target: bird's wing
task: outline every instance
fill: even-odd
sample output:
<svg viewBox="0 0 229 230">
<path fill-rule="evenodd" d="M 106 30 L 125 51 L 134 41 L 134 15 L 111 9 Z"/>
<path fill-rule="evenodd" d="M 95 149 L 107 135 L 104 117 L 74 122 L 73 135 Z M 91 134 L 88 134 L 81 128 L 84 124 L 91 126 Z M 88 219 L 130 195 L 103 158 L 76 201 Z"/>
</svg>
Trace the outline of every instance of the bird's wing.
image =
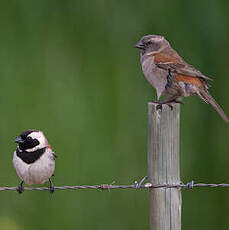
<svg viewBox="0 0 229 230">
<path fill-rule="evenodd" d="M 199 77 L 206 80 L 212 80 L 211 78 L 207 77 L 197 70 L 192 66 L 186 63 L 178 54 L 174 55 L 172 55 L 165 53 L 159 53 L 154 55 L 154 62 L 158 67 L 166 70 L 170 69 L 171 71 L 175 73 L 193 77 Z"/>
<path fill-rule="evenodd" d="M 53 158 L 54 159 L 58 157 L 54 152 L 51 146 L 52 145 L 48 145 L 47 147 L 52 154 Z"/>
</svg>

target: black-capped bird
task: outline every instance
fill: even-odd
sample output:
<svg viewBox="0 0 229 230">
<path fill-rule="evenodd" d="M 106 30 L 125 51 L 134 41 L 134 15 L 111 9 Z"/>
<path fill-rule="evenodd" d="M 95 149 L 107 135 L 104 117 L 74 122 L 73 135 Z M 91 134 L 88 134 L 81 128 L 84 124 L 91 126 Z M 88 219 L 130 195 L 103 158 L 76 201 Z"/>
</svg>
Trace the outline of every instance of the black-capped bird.
<svg viewBox="0 0 229 230">
<path fill-rule="evenodd" d="M 15 140 L 18 145 L 14 153 L 13 160 L 13 164 L 19 177 L 20 177 L 22 181 L 17 188 L 18 193 L 23 193 L 23 183 L 30 185 L 37 184 L 42 184 L 49 180 L 50 186 L 50 193 L 54 193 L 54 186 L 50 178 L 54 175 L 55 165 L 55 160 L 56 156 L 48 142 L 45 136 L 42 131 L 31 129 L 30 130 L 26 130 L 21 133 Z"/>
</svg>

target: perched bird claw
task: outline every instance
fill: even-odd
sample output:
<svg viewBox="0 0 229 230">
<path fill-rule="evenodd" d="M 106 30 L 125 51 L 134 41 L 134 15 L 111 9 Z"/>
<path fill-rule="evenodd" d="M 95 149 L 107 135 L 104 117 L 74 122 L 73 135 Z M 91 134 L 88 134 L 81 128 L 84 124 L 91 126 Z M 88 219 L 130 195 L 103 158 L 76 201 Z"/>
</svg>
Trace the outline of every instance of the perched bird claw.
<svg viewBox="0 0 229 230">
<path fill-rule="evenodd" d="M 165 104 L 170 107 L 171 110 L 173 110 L 173 106 L 170 102 L 169 100 L 169 102 L 166 100 L 163 101 L 162 99 L 161 101 L 159 100 L 157 101 L 151 101 L 154 103 L 159 104 L 156 106 L 156 110 L 161 110 L 162 112 L 162 105 Z"/>
<path fill-rule="evenodd" d="M 158 104 L 156 107 L 156 110 L 161 110 L 162 112 L 162 104 Z"/>
<path fill-rule="evenodd" d="M 23 180 L 16 189 L 16 191 L 20 194 L 22 194 L 24 190 L 23 184 Z"/>
<path fill-rule="evenodd" d="M 52 183 L 51 179 L 49 179 L 50 184 L 49 188 L 50 194 L 53 194 L 55 190 L 53 182 Z"/>
<path fill-rule="evenodd" d="M 173 108 L 172 104 L 167 104 L 170 108 L 172 112 Z"/>
</svg>

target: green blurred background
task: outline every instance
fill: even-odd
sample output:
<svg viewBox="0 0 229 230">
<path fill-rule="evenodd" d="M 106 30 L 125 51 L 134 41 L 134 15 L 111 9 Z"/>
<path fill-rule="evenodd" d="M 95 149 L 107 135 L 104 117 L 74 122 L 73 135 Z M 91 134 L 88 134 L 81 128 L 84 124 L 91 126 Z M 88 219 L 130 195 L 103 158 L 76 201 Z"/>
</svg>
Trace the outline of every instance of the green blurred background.
<svg viewBox="0 0 229 230">
<path fill-rule="evenodd" d="M 111 183 L 114 179 L 117 184 L 127 184 L 140 179 L 147 174 L 147 102 L 155 97 L 155 92 L 143 76 L 139 61 L 139 51 L 133 48 L 135 44 L 144 34 L 160 34 L 165 36 L 185 60 L 215 80 L 211 92 L 229 116 L 228 76 L 229 72 L 228 62 L 229 58 L 229 0 L 187 1 L 180 0 L 168 1 L 143 0 L 139 1 L 103 0 L 83 1 L 71 0 L 61 1 L 43 0 L 39 1 L 19 0 L 4 1 L 0 1 L 0 93 L 1 117 L 0 141 L 1 147 L 0 176 L 0 186 L 15 186 L 20 182 L 12 165 L 12 155 L 16 146 L 12 140 L 24 129 L 34 128 L 43 130 L 58 156 L 54 181 L 55 185 L 73 185 Z M 148 229 L 148 191 L 134 191 L 114 190 L 110 192 L 82 190 L 80 191 L 58 191 L 52 196 L 47 192 L 26 192 L 20 196 L 13 192 L 0 192 L 0 229 L 20 230 L 37 229 Z M 196 97 L 184 99 L 185 104 L 181 110 L 181 175 L 184 183 L 193 179 L 197 182 L 216 183 L 229 182 L 228 127 L 214 110 Z M 227 229 L 229 225 L 228 215 L 229 209 L 229 191 L 225 189 L 213 189 L 203 188 L 183 191 L 183 206 L 182 219 L 183 229 Z"/>
</svg>

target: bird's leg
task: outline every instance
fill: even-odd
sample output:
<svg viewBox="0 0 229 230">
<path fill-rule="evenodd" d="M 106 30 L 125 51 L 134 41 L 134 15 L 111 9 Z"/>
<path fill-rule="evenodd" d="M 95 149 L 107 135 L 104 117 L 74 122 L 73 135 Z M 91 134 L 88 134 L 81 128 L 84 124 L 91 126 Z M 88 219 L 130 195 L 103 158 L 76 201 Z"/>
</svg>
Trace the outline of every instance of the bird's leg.
<svg viewBox="0 0 229 230">
<path fill-rule="evenodd" d="M 175 103 L 181 103 L 182 105 L 182 102 L 176 100 L 177 98 L 178 97 L 174 97 L 164 100 L 158 100 L 154 101 L 154 100 L 151 102 L 158 104 L 163 105 L 161 104 Z"/>
<path fill-rule="evenodd" d="M 154 103 L 158 104 L 156 108 L 161 110 L 162 110 L 162 105 L 165 104 L 169 106 L 172 111 L 173 109 L 173 105 L 170 103 L 176 103 L 183 104 L 182 102 L 177 100 L 179 96 L 175 95 L 177 96 L 169 97 L 171 98 L 165 100 L 151 101 Z M 173 77 L 171 73 L 171 69 L 168 69 L 167 82 L 165 88 L 167 89 L 172 87 L 173 85 Z"/>
<path fill-rule="evenodd" d="M 165 87 L 166 89 L 172 87 L 173 83 L 173 78 L 171 74 L 171 69 L 168 69 L 167 82 Z"/>
<path fill-rule="evenodd" d="M 172 103 L 185 104 L 181 101 L 177 101 L 179 100 L 175 99 L 170 103 L 167 103 L 167 105 L 171 108 L 169 109 L 173 110 L 173 105 L 171 103 Z"/>
<path fill-rule="evenodd" d="M 20 194 L 24 191 L 23 185 L 24 181 L 21 181 L 21 182 L 17 188 L 16 187 L 16 191 Z"/>
<path fill-rule="evenodd" d="M 49 179 L 50 187 L 49 185 L 49 190 L 52 195 L 54 192 L 55 191 L 53 181 L 52 183 L 51 179 Z"/>
<path fill-rule="evenodd" d="M 162 105 L 164 104 L 168 105 L 171 109 L 172 111 L 173 107 L 171 103 L 176 103 L 183 104 L 183 102 L 177 100 L 177 97 L 172 97 L 172 98 L 164 100 L 152 101 L 154 103 L 158 104 L 157 109 L 157 110 L 160 109 L 160 110 L 162 109 Z"/>
<path fill-rule="evenodd" d="M 166 104 L 171 108 L 169 109 L 173 110 L 173 105 L 170 103 L 183 103 L 181 102 L 176 100 L 177 98 L 177 96 L 175 96 L 166 100 L 151 101 L 158 104 L 157 109 L 158 111 L 158 109 L 162 110 L 162 104 Z M 172 87 L 173 85 L 173 77 L 171 73 L 171 69 L 168 69 L 167 82 L 165 88 L 167 89 Z"/>
</svg>

